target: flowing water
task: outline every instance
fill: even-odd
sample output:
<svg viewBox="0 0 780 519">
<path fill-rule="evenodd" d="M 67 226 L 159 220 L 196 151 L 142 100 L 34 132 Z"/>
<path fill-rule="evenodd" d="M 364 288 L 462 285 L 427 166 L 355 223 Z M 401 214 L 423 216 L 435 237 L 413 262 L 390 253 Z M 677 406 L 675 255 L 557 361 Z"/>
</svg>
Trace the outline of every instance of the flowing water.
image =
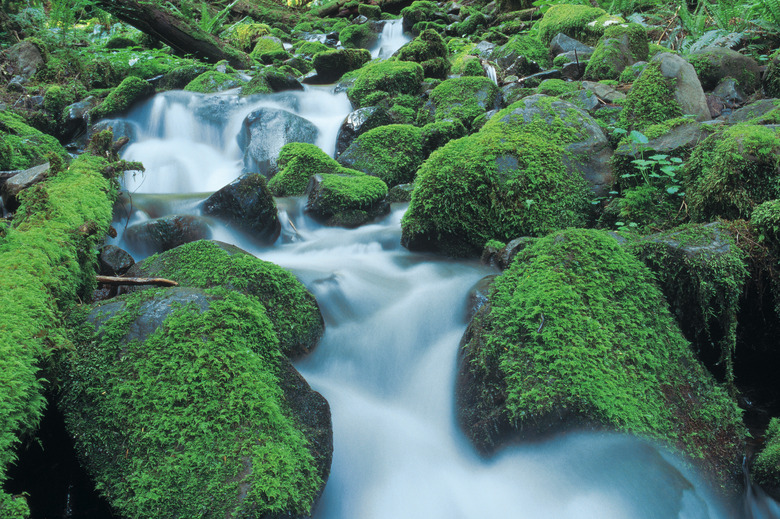
<svg viewBox="0 0 780 519">
<path fill-rule="evenodd" d="M 406 207 L 397 205 L 384 220 L 352 230 L 324 227 L 305 216 L 303 199 L 278 199 L 283 231 L 274 246 L 260 248 L 216 222 L 210 222 L 214 238 L 237 244 L 261 258 L 289 268 L 316 296 L 326 321 L 325 337 L 313 354 L 298 363 L 299 371 L 331 404 L 334 433 L 334 455 L 331 475 L 315 517 L 322 519 L 466 519 L 504 518 L 697 519 L 734 517 L 713 498 L 698 477 L 673 457 L 655 446 L 623 435 L 570 434 L 544 443 L 511 447 L 489 460 L 479 458 L 457 428 L 454 416 L 454 384 L 459 340 L 466 326 L 467 292 L 481 277 L 494 272 L 475 263 L 411 253 L 400 247 L 400 220 Z M 235 139 L 244 116 L 261 105 L 281 108 L 305 117 L 319 127 L 318 145 L 332 155 L 338 126 L 351 109 L 345 95 L 323 88 L 244 99 L 230 93 L 209 96 L 180 92 L 161 93 L 127 116 L 133 139 L 123 158 L 142 161 L 148 170 L 143 174 L 128 174 L 124 183 L 129 196 L 117 212 L 115 227 L 167 214 L 195 213 L 204 197 L 241 175 L 242 158 Z M 780 517 L 773 501 L 753 495 L 740 513 L 744 517 Z M 115 243 L 125 246 L 120 233 Z"/>
</svg>

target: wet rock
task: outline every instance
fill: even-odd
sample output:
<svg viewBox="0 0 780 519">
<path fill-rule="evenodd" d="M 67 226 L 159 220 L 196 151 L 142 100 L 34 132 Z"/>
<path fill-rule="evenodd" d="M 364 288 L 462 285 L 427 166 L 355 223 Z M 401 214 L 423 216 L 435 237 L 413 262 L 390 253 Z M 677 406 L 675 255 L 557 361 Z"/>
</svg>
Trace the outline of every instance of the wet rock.
<svg viewBox="0 0 780 519">
<path fill-rule="evenodd" d="M 483 278 L 476 283 L 469 291 L 467 296 L 466 319 L 470 321 L 480 309 L 487 304 L 489 300 L 488 297 L 496 275 L 491 275 Z"/>
<path fill-rule="evenodd" d="M 318 79 L 325 83 L 331 83 L 337 81 L 341 76 L 347 72 L 358 69 L 371 60 L 371 55 L 369 51 L 365 49 L 339 49 L 319 53 L 314 56 L 313 65 L 317 72 Z"/>
<path fill-rule="evenodd" d="M 190 215 L 171 215 L 150 220 L 128 227 L 124 234 L 124 239 L 132 249 L 147 254 L 159 253 L 189 242 L 209 238 L 211 234 L 210 228 L 202 218 Z"/>
<path fill-rule="evenodd" d="M 137 131 L 136 126 L 124 119 L 104 119 L 92 125 L 91 125 L 87 134 L 87 140 L 91 139 L 94 135 L 106 130 L 111 130 L 113 134 L 114 142 L 124 138 L 126 138 L 131 142 L 135 141 L 137 137 Z"/>
<path fill-rule="evenodd" d="M 562 33 L 558 33 L 550 42 L 550 52 L 553 57 L 563 54 L 571 53 L 572 55 L 576 52 L 580 59 L 588 59 L 583 57 L 583 55 L 588 56 L 594 52 L 594 48 L 584 44 Z"/>
<path fill-rule="evenodd" d="M 726 122 L 731 125 L 749 121 L 764 116 L 777 109 L 777 99 L 762 99 L 741 108 L 735 110 L 725 116 Z"/>
<path fill-rule="evenodd" d="M 733 109 L 744 104 L 747 96 L 745 92 L 736 79 L 728 78 L 720 82 L 711 93 L 723 102 L 725 108 Z"/>
<path fill-rule="evenodd" d="M 337 135 L 336 148 L 336 157 L 343 153 L 357 136 L 366 131 L 368 128 L 363 129 L 365 124 L 373 114 L 377 111 L 377 107 L 372 106 L 359 109 L 352 112 L 348 115 L 342 124 Z"/>
<path fill-rule="evenodd" d="M 536 73 L 525 77 L 520 80 L 521 84 L 526 87 L 533 88 L 537 87 L 544 81 L 548 79 L 560 79 L 564 78 L 560 70 L 555 69 L 545 71 Z"/>
<path fill-rule="evenodd" d="M 627 99 L 625 94 L 617 90 L 613 87 L 604 83 L 584 81 L 582 83 L 583 88 L 591 92 L 608 103 L 613 103 Z"/>
<path fill-rule="evenodd" d="M 285 144 L 293 142 L 314 143 L 318 133 L 317 127 L 306 119 L 285 110 L 273 108 L 262 108 L 250 113 L 244 120 L 238 138 L 239 147 L 244 154 L 244 165 L 247 170 L 261 173 L 267 175 L 275 164 L 280 150 Z"/>
<path fill-rule="evenodd" d="M 386 200 L 390 203 L 406 203 L 410 201 L 414 186 L 413 184 L 399 184 L 389 188 Z"/>
<path fill-rule="evenodd" d="M 134 264 L 135 262 L 129 253 L 117 246 L 109 244 L 101 247 L 100 252 L 98 257 L 99 261 L 99 271 L 101 275 L 114 276 L 120 276 L 127 272 Z"/>
<path fill-rule="evenodd" d="M 63 141 L 69 141 L 87 132 L 88 122 L 88 112 L 97 105 L 97 100 L 91 96 L 83 100 L 66 106 L 63 112 L 63 117 L 61 134 Z"/>
<path fill-rule="evenodd" d="M 279 235 L 281 228 L 278 218 L 276 205 L 272 195 L 268 189 L 265 177 L 257 173 L 253 173 L 241 177 L 218 191 L 205 200 L 203 204 L 203 213 L 223 220 L 230 227 L 234 227 L 249 234 L 252 238 L 263 244 L 272 244 Z"/>
<path fill-rule="evenodd" d="M 561 74 L 563 78 L 573 80 L 577 80 L 581 79 L 587 67 L 588 61 L 580 61 L 578 62 L 570 62 L 565 64 L 561 69 Z"/>
</svg>

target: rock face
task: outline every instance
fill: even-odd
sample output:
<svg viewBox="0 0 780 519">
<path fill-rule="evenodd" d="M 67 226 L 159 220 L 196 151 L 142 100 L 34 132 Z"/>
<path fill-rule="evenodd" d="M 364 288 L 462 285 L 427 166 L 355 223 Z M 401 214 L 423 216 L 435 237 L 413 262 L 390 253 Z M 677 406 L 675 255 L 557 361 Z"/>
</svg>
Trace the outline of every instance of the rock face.
<svg viewBox="0 0 780 519">
<path fill-rule="evenodd" d="M 100 249 L 99 260 L 99 273 L 103 275 L 114 276 L 120 276 L 129 270 L 135 263 L 131 255 L 122 249 L 114 245 L 106 245 Z"/>
<path fill-rule="evenodd" d="M 165 251 L 186 243 L 210 238 L 211 232 L 206 222 L 201 218 L 190 215 L 170 215 L 163 217 L 146 221 L 127 228 L 124 235 L 124 239 L 132 249 L 148 254 L 157 253 Z"/>
<path fill-rule="evenodd" d="M 15 199 L 21 191 L 45 179 L 49 173 L 50 169 L 50 165 L 47 161 L 46 163 L 23 170 L 8 173 L 12 173 L 2 186 L 1 192 L 4 203 L 8 204 L 11 199 Z"/>
<path fill-rule="evenodd" d="M 485 304 L 473 318 L 464 336 L 456 391 L 458 418 L 467 436 L 481 452 L 489 453 L 513 440 L 537 438 L 566 430 L 586 429 L 627 431 L 663 442 L 699 461 L 730 492 L 735 492 L 741 481 L 741 450 L 745 435 L 737 406 L 694 357 L 689 345 L 676 327 L 648 269 L 618 245 L 616 240 L 602 231 L 569 229 L 548 235 L 525 248 L 505 272 L 496 279 Z"/>
<path fill-rule="evenodd" d="M 226 516 L 285 518 L 309 517 L 328 476 L 332 451 L 332 436 L 328 403 L 308 386 L 279 351 L 274 328 L 259 301 L 238 292 L 207 293 L 201 289 L 178 287 L 162 291 L 148 290 L 122 296 L 95 306 L 86 321 L 95 326 L 96 336 L 79 344 L 80 355 L 71 358 L 59 404 L 83 462 L 118 515 L 127 517 Z"/>
<path fill-rule="evenodd" d="M 265 177 L 256 172 L 241 177 L 218 191 L 205 200 L 203 204 L 203 214 L 214 216 L 226 222 L 226 224 L 246 232 L 253 238 L 264 244 L 272 244 L 279 235 L 281 228 L 278 218 L 276 205 L 272 195 L 268 189 Z"/>
<path fill-rule="evenodd" d="M 244 120 L 238 139 L 239 146 L 244 153 L 244 164 L 246 169 L 267 175 L 272 167 L 276 162 L 279 152 L 285 144 L 294 142 L 309 143 L 314 143 L 318 133 L 316 126 L 307 120 L 290 112 L 284 110 L 271 108 L 262 108 L 249 114 Z"/>
</svg>

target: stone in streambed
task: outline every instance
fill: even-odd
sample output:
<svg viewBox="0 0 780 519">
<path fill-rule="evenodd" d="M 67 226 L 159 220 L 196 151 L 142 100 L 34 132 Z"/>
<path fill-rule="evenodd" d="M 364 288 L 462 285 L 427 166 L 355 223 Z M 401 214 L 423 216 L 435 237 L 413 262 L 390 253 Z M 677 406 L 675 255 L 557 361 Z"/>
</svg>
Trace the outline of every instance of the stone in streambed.
<svg viewBox="0 0 780 519">
<path fill-rule="evenodd" d="M 386 199 L 388 189 L 386 184 L 378 178 L 355 171 L 356 174 L 323 174 L 312 177 L 307 189 L 308 199 L 306 210 L 313 217 L 326 225 L 352 228 L 357 227 L 389 213 L 390 206 Z"/>
<path fill-rule="evenodd" d="M 244 152 L 244 165 L 247 170 L 259 172 L 267 175 L 275 165 L 277 158 L 282 147 L 286 144 L 296 142 L 314 144 L 319 130 L 313 123 L 299 116 L 285 110 L 273 108 L 261 108 L 250 113 L 244 120 L 238 138 L 239 147 Z"/>
<path fill-rule="evenodd" d="M 162 252 L 192 241 L 210 238 L 211 233 L 210 228 L 202 218 L 190 215 L 170 215 L 139 223 L 127 228 L 124 234 L 124 239 L 131 248 L 146 254 Z"/>
</svg>

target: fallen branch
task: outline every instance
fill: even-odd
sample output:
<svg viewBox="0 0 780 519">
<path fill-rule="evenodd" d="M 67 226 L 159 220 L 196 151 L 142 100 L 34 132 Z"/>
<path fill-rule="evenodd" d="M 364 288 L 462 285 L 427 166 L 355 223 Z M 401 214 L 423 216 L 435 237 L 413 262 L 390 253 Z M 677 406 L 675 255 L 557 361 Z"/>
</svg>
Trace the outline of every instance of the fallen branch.
<svg viewBox="0 0 780 519">
<path fill-rule="evenodd" d="M 98 283 L 117 285 L 145 285 L 168 286 L 178 286 L 177 282 L 168 279 L 160 278 L 144 278 L 126 277 L 104 276 L 98 275 L 96 278 Z"/>
</svg>

